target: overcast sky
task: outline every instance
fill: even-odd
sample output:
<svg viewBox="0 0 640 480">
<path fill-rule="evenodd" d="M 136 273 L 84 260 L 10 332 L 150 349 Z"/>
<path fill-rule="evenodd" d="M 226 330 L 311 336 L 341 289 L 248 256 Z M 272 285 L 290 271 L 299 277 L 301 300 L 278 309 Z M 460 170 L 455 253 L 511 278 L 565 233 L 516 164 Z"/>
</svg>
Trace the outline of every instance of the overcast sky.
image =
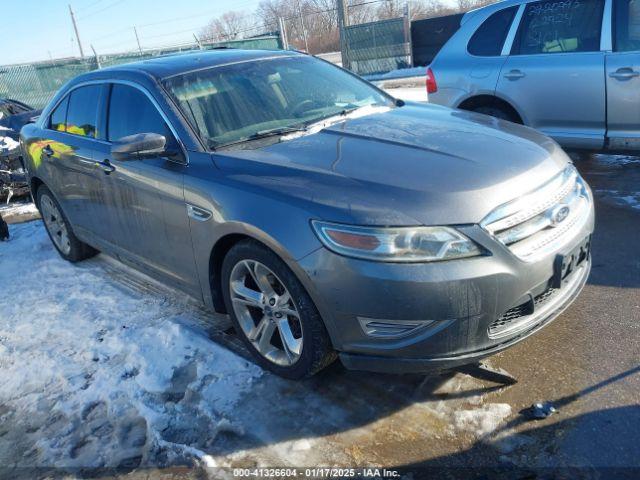
<svg viewBox="0 0 640 480">
<path fill-rule="evenodd" d="M 71 0 L 71 5 L 75 13 L 81 40 L 86 54 L 91 52 L 90 47 L 91 43 L 99 54 L 137 49 L 133 26 L 137 27 L 143 48 L 175 44 L 193 40 L 193 33 L 197 33 L 211 18 L 230 10 L 253 12 L 260 0 Z M 27 62 L 79 55 L 68 8 L 69 0 L 0 0 L 0 17 L 3 22 L 0 50 L 0 65 Z"/>
</svg>

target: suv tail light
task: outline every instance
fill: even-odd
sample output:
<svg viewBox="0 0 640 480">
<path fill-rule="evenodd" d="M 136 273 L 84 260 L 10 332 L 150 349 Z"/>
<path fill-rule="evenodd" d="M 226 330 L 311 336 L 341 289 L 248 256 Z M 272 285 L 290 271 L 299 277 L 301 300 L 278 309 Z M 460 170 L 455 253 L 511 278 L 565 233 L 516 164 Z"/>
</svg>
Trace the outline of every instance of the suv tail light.
<svg viewBox="0 0 640 480">
<path fill-rule="evenodd" d="M 427 93 L 430 94 L 437 92 L 437 85 L 435 77 L 433 72 L 431 68 L 428 68 L 426 74 L 426 85 Z"/>
</svg>

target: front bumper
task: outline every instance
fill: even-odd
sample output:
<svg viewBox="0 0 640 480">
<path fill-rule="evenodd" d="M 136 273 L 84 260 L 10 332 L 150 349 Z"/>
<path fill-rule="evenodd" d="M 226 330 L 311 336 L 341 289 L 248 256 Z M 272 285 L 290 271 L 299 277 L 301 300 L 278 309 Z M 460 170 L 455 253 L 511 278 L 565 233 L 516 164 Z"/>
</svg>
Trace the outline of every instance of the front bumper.
<svg viewBox="0 0 640 480">
<path fill-rule="evenodd" d="M 459 228 L 463 233 L 492 252 L 491 256 L 423 264 L 398 264 L 370 262 L 342 257 L 322 248 L 299 261 L 308 276 L 307 287 L 322 315 L 334 345 L 346 367 L 361 370 L 401 373 L 444 369 L 476 361 L 517 343 L 551 322 L 577 297 L 587 280 L 592 265 L 589 257 L 565 281 L 564 285 L 552 295 L 548 295 L 557 256 L 571 252 L 593 232 L 594 216 L 592 210 L 587 220 L 561 249 L 531 263 L 522 261 L 478 226 Z M 509 311 L 536 299 L 536 309 L 520 320 L 522 328 L 511 329 L 507 335 L 490 335 L 488 328 Z M 421 325 L 407 333 L 385 338 L 375 337 L 365 331 L 363 318 L 387 325 L 396 322 L 402 325 L 417 323 Z M 546 301 L 538 306 L 538 298 Z"/>
</svg>

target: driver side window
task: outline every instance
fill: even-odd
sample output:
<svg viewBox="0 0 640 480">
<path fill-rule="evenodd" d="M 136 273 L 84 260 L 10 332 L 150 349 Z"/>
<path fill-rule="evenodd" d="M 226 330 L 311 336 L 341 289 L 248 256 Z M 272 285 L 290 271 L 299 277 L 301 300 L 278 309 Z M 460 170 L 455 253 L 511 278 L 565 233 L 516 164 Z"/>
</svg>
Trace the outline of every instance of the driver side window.
<svg viewBox="0 0 640 480">
<path fill-rule="evenodd" d="M 113 83 L 109 103 L 109 113 L 107 133 L 108 140 L 112 142 L 126 136 L 142 133 L 155 133 L 165 136 L 168 148 L 177 144 L 171 131 L 156 107 L 147 97 L 144 93 L 137 89 L 128 85 L 118 84 Z"/>
</svg>

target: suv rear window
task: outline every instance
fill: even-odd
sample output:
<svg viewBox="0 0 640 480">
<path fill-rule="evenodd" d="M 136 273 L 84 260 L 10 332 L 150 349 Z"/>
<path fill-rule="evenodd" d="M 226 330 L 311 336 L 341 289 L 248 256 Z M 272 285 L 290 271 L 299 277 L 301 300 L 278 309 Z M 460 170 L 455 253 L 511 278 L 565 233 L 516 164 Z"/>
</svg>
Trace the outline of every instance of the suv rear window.
<svg viewBox="0 0 640 480">
<path fill-rule="evenodd" d="M 502 51 L 503 45 L 518 7 L 511 7 L 495 12 L 482 23 L 471 38 L 468 45 L 468 52 L 473 55 L 480 56 L 499 56 Z"/>
<path fill-rule="evenodd" d="M 599 51 L 601 32 L 604 0 L 567 0 L 563 1 L 551 0 L 540 2 L 531 3 L 526 6 L 513 46 L 512 54 L 517 55 Z"/>
<path fill-rule="evenodd" d="M 98 106 L 102 85 L 88 85 L 90 86 L 80 87 L 72 91 L 69 96 L 69 101 L 66 124 L 66 133 L 95 138 L 97 128 Z"/>
</svg>

